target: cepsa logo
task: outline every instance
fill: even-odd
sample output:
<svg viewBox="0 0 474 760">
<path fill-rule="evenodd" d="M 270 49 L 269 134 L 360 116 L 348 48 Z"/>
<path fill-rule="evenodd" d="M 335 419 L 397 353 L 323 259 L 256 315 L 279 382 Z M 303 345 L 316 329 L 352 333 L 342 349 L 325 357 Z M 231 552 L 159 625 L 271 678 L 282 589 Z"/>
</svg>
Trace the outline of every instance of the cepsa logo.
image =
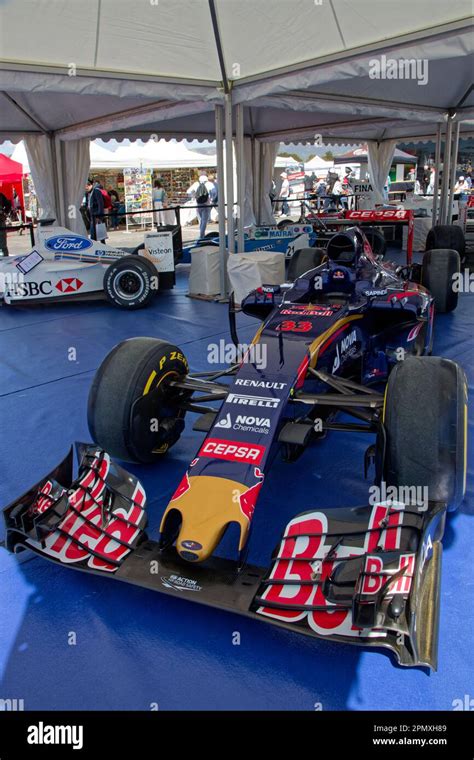
<svg viewBox="0 0 474 760">
<path fill-rule="evenodd" d="M 257 465 L 261 463 L 265 450 L 265 446 L 212 438 L 208 438 L 204 443 L 199 452 L 198 456 L 203 456 L 230 461 Z"/>
<path fill-rule="evenodd" d="M 57 252 L 58 251 L 78 251 L 87 249 L 91 247 L 93 243 L 89 239 L 76 235 L 63 235 L 61 236 L 54 236 L 45 240 L 45 247 L 49 250 Z"/>
</svg>

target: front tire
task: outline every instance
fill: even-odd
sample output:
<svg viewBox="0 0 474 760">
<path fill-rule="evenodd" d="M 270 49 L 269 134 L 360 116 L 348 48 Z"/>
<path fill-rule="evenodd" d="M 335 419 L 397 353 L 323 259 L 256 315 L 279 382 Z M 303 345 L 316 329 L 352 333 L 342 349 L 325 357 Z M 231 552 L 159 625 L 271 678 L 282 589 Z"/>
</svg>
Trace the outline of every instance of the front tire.
<svg viewBox="0 0 474 760">
<path fill-rule="evenodd" d="M 118 260 L 109 266 L 104 274 L 103 287 L 108 301 L 119 308 L 133 309 L 142 308 L 150 304 L 158 289 L 158 274 L 154 265 L 143 257 L 132 254 Z"/>
<path fill-rule="evenodd" d="M 177 403 L 183 395 L 169 387 L 169 380 L 184 378 L 188 371 L 187 360 L 177 347 L 163 340 L 144 337 L 138 337 L 121 342 L 104 359 L 95 376 L 88 400 L 88 424 L 90 433 L 94 441 L 114 457 L 124 461 L 145 463 L 159 460 L 179 438 L 184 426 L 184 413 Z"/>
<path fill-rule="evenodd" d="M 464 370 L 454 362 L 440 357 L 408 357 L 396 365 L 390 374 L 386 390 L 383 422 L 386 436 L 384 478 L 388 486 L 427 489 L 428 500 L 448 505 L 448 510 L 456 510 L 464 496 L 466 485 L 467 384 Z"/>
</svg>

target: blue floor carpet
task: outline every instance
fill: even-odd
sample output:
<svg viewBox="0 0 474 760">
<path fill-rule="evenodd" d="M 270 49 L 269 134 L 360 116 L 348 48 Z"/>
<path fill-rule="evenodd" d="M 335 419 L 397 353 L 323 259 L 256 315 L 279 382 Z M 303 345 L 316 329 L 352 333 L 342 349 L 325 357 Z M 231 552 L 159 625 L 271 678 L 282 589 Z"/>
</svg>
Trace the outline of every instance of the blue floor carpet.
<svg viewBox="0 0 474 760">
<path fill-rule="evenodd" d="M 147 710 L 156 702 L 160 709 L 268 709 L 313 710 L 319 702 L 324 709 L 452 709 L 452 701 L 474 693 L 472 631 L 474 626 L 472 552 L 474 542 L 473 445 L 469 454 L 468 496 L 460 511 L 449 519 L 444 542 L 439 669 L 435 674 L 395 667 L 388 655 L 304 637 L 221 612 L 100 578 L 72 572 L 34 556 L 15 558 L 0 548 L 0 698 L 24 699 L 25 709 L 122 709 Z M 54 466 L 65 454 L 72 440 L 88 440 L 85 405 L 93 374 L 106 353 L 120 340 L 142 334 L 165 338 L 182 347 L 193 370 L 206 370 L 207 344 L 227 337 L 226 306 L 186 298 L 187 277 L 181 270 L 176 290 L 159 295 L 150 309 L 130 314 L 100 303 L 0 310 L 1 369 L 0 374 L 0 507 L 7 504 Z M 363 479 L 363 455 L 368 441 L 363 435 L 333 434 L 294 464 L 275 466 L 267 480 L 256 511 L 250 550 L 250 561 L 267 565 L 270 552 L 289 517 L 312 506 L 348 506 L 366 503 L 368 482 Z M 165 461 L 153 467 L 129 466 L 142 480 L 147 491 L 150 532 L 154 538 L 161 514 L 203 435 L 192 432 L 190 424 Z M 455 313 L 437 317 L 434 353 L 458 360 L 467 372 L 471 393 L 474 381 L 474 296 L 464 294 Z M 255 331 L 255 321 L 239 314 L 241 339 L 250 339 Z M 234 631 L 240 632 L 240 646 L 232 645 Z M 468 428 L 471 440 L 473 420 L 471 414 Z M 75 632 L 75 646 L 67 643 Z"/>
</svg>

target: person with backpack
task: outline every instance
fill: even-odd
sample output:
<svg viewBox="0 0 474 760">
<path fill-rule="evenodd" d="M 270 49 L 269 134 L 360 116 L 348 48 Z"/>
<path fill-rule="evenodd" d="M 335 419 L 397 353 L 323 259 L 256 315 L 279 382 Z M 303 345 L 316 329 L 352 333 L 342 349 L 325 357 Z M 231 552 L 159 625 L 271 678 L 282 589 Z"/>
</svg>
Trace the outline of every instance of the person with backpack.
<svg viewBox="0 0 474 760">
<path fill-rule="evenodd" d="M 191 197 L 195 202 L 197 207 L 197 215 L 199 219 L 200 229 L 200 239 L 204 238 L 211 211 L 211 205 L 216 203 L 217 194 L 215 186 L 208 178 L 206 174 L 201 174 L 198 180 L 191 185 L 187 191 L 187 195 Z"/>
</svg>

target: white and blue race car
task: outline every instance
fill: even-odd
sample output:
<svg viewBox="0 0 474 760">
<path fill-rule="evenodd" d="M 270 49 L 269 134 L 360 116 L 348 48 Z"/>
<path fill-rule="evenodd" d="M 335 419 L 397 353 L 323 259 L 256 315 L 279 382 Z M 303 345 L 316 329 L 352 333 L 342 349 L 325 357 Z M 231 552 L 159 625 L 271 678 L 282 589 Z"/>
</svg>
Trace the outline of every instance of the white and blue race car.
<svg viewBox="0 0 474 760">
<path fill-rule="evenodd" d="M 0 258 L 0 298 L 5 304 L 16 305 L 25 303 L 104 298 L 117 307 L 132 309 L 144 307 L 149 304 L 159 289 L 174 287 L 175 279 L 175 257 L 172 233 L 155 231 L 144 234 L 144 243 L 131 251 L 123 250 L 104 243 L 98 242 L 59 226 L 53 226 L 53 220 L 43 220 L 35 231 L 35 246 L 27 255 Z"/>
</svg>

